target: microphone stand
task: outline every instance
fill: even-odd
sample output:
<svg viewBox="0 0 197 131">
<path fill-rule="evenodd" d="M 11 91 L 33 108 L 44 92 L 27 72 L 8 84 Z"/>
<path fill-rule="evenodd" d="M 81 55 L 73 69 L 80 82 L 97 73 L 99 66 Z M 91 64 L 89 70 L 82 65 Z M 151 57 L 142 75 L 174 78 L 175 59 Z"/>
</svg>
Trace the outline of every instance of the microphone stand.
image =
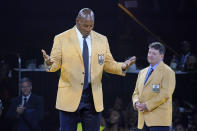
<svg viewBox="0 0 197 131">
<path fill-rule="evenodd" d="M 21 94 L 20 86 L 21 76 L 21 58 L 19 54 L 18 55 L 18 96 L 22 95 Z"/>
</svg>

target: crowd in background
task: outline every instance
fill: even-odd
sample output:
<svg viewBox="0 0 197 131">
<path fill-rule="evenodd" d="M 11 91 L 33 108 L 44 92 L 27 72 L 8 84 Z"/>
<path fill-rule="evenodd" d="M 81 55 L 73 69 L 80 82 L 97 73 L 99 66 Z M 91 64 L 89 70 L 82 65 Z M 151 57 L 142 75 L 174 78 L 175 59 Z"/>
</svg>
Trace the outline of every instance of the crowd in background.
<svg viewBox="0 0 197 131">
<path fill-rule="evenodd" d="M 122 97 L 117 97 L 114 102 L 113 106 L 109 109 L 105 109 L 102 116 L 101 126 L 104 127 L 103 131 L 133 131 L 137 130 L 137 111 L 134 110 L 133 107 L 132 103 L 125 105 L 121 98 Z M 11 98 L 16 97 L 17 95 L 17 85 L 16 78 L 13 78 L 11 74 L 11 70 L 12 70 L 9 66 L 8 62 L 2 59 L 0 62 L 0 101 L 1 99 L 0 106 L 0 129 L 12 130 L 12 122 L 7 115 L 7 111 L 9 110 Z M 174 97 L 173 102 L 173 125 L 171 126 L 171 130 L 174 131 L 196 131 L 197 129 L 197 105 L 194 105 L 189 101 L 180 100 Z M 182 55 L 179 59 L 175 56 L 173 56 L 170 64 L 171 68 L 176 69 L 174 70 L 179 69 L 183 71 L 191 72 L 192 73 L 196 73 L 197 65 L 195 53 L 192 52 L 192 48 L 189 42 L 185 41 L 181 42 L 182 48 Z M 41 121 L 45 119 L 46 118 L 42 118 Z M 193 78 L 193 81 L 195 81 L 195 78 Z M 42 123 L 41 126 L 42 128 Z M 58 126 L 57 129 L 58 131 Z"/>
<path fill-rule="evenodd" d="M 122 98 L 117 97 L 112 108 L 107 110 L 102 114 L 105 120 L 102 124 L 107 128 L 103 131 L 133 131 L 137 130 L 137 111 L 134 110 L 132 106 L 132 104 L 126 107 L 123 106 L 123 101 L 120 99 Z M 197 107 L 193 105 L 189 102 L 187 101 L 181 102 L 177 99 L 174 99 L 173 104 L 173 124 L 171 127 L 171 131 L 196 131 L 197 129 Z"/>
</svg>

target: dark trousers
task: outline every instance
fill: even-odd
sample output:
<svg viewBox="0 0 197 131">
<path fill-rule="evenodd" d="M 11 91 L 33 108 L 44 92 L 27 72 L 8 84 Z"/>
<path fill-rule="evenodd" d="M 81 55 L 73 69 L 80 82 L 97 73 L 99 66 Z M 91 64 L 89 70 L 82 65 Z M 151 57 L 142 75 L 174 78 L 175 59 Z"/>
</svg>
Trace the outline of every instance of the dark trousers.
<svg viewBox="0 0 197 131">
<path fill-rule="evenodd" d="M 168 126 L 154 126 L 148 127 L 147 128 L 146 123 L 143 128 L 144 129 L 138 130 L 141 131 L 170 131 L 170 127 Z"/>
<path fill-rule="evenodd" d="M 96 112 L 95 109 L 93 101 L 91 85 L 89 85 L 89 87 L 84 90 L 83 91 L 80 103 L 78 108 L 76 112 L 69 112 L 61 111 L 59 112 L 60 124 L 60 131 L 77 131 L 77 123 L 80 122 L 82 123 L 82 127 L 83 131 L 99 131 L 100 127 L 101 114 L 100 112 Z"/>
</svg>

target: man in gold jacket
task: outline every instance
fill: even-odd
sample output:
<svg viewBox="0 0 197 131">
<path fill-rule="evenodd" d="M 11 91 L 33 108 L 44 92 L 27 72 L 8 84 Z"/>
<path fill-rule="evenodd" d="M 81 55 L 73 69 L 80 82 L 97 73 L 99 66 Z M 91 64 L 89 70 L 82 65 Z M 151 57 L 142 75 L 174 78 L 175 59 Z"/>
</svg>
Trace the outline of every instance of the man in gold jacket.
<svg viewBox="0 0 197 131">
<path fill-rule="evenodd" d="M 169 127 L 171 126 L 172 122 L 172 98 L 173 92 L 175 88 L 175 74 L 173 70 L 167 65 L 163 62 L 163 60 L 165 52 L 165 48 L 161 43 L 157 42 L 154 42 L 149 45 L 149 49 L 147 57 L 147 59 L 150 64 L 150 66 L 144 69 L 139 72 L 137 80 L 135 89 L 133 94 L 132 97 L 134 109 L 138 110 L 138 128 L 143 130 L 144 131 L 169 131 Z"/>
<path fill-rule="evenodd" d="M 124 70 L 128 70 L 126 69 L 135 62 L 135 57 L 132 57 L 128 60 L 123 63 L 119 63 L 115 61 L 112 56 L 109 48 L 108 41 L 106 37 L 92 30 L 94 26 L 94 14 L 92 10 L 87 8 L 83 8 L 79 13 L 76 19 L 76 26 L 58 35 L 54 38 L 54 42 L 52 50 L 50 56 L 46 54 L 46 52 L 42 49 L 43 56 L 45 60 L 45 65 L 48 72 L 54 72 L 61 69 L 61 75 L 59 81 L 57 97 L 56 106 L 57 109 L 60 110 L 60 131 L 76 131 L 78 121 L 81 121 L 83 130 L 88 131 L 99 131 L 101 115 L 100 113 L 103 109 L 103 99 L 102 86 L 101 82 L 103 71 L 114 74 L 125 75 Z"/>
</svg>

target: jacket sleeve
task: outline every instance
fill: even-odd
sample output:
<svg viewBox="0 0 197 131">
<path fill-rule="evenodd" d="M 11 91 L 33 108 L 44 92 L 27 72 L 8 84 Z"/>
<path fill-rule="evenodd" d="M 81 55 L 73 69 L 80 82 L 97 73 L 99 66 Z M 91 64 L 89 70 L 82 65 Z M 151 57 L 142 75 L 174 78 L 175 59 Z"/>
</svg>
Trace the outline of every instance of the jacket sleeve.
<svg viewBox="0 0 197 131">
<path fill-rule="evenodd" d="M 7 112 L 7 116 L 9 119 L 14 120 L 18 119 L 17 115 L 18 117 L 18 115 L 16 111 L 17 110 L 17 106 L 18 106 L 16 101 L 18 101 L 14 98 L 12 99 Z"/>
<path fill-rule="evenodd" d="M 106 50 L 106 57 L 104 63 L 104 71 L 108 72 L 108 73 L 120 75 L 124 76 L 125 74 L 122 70 L 122 64 L 124 64 L 120 62 L 116 62 L 113 58 L 112 54 L 111 54 L 107 38 L 105 36 Z"/>
<path fill-rule="evenodd" d="M 135 103 L 139 101 L 139 92 L 138 88 L 139 80 L 140 72 L 139 72 L 136 84 L 135 89 L 132 96 L 133 106 L 135 110 L 137 110 L 135 104 Z"/>
<path fill-rule="evenodd" d="M 62 52 L 61 43 L 60 39 L 56 36 L 54 39 L 54 41 L 50 56 L 52 60 L 53 58 L 54 62 L 51 66 L 49 66 L 45 63 L 44 63 L 46 70 L 46 71 L 50 72 L 54 72 L 60 69 L 62 62 Z"/>
</svg>

